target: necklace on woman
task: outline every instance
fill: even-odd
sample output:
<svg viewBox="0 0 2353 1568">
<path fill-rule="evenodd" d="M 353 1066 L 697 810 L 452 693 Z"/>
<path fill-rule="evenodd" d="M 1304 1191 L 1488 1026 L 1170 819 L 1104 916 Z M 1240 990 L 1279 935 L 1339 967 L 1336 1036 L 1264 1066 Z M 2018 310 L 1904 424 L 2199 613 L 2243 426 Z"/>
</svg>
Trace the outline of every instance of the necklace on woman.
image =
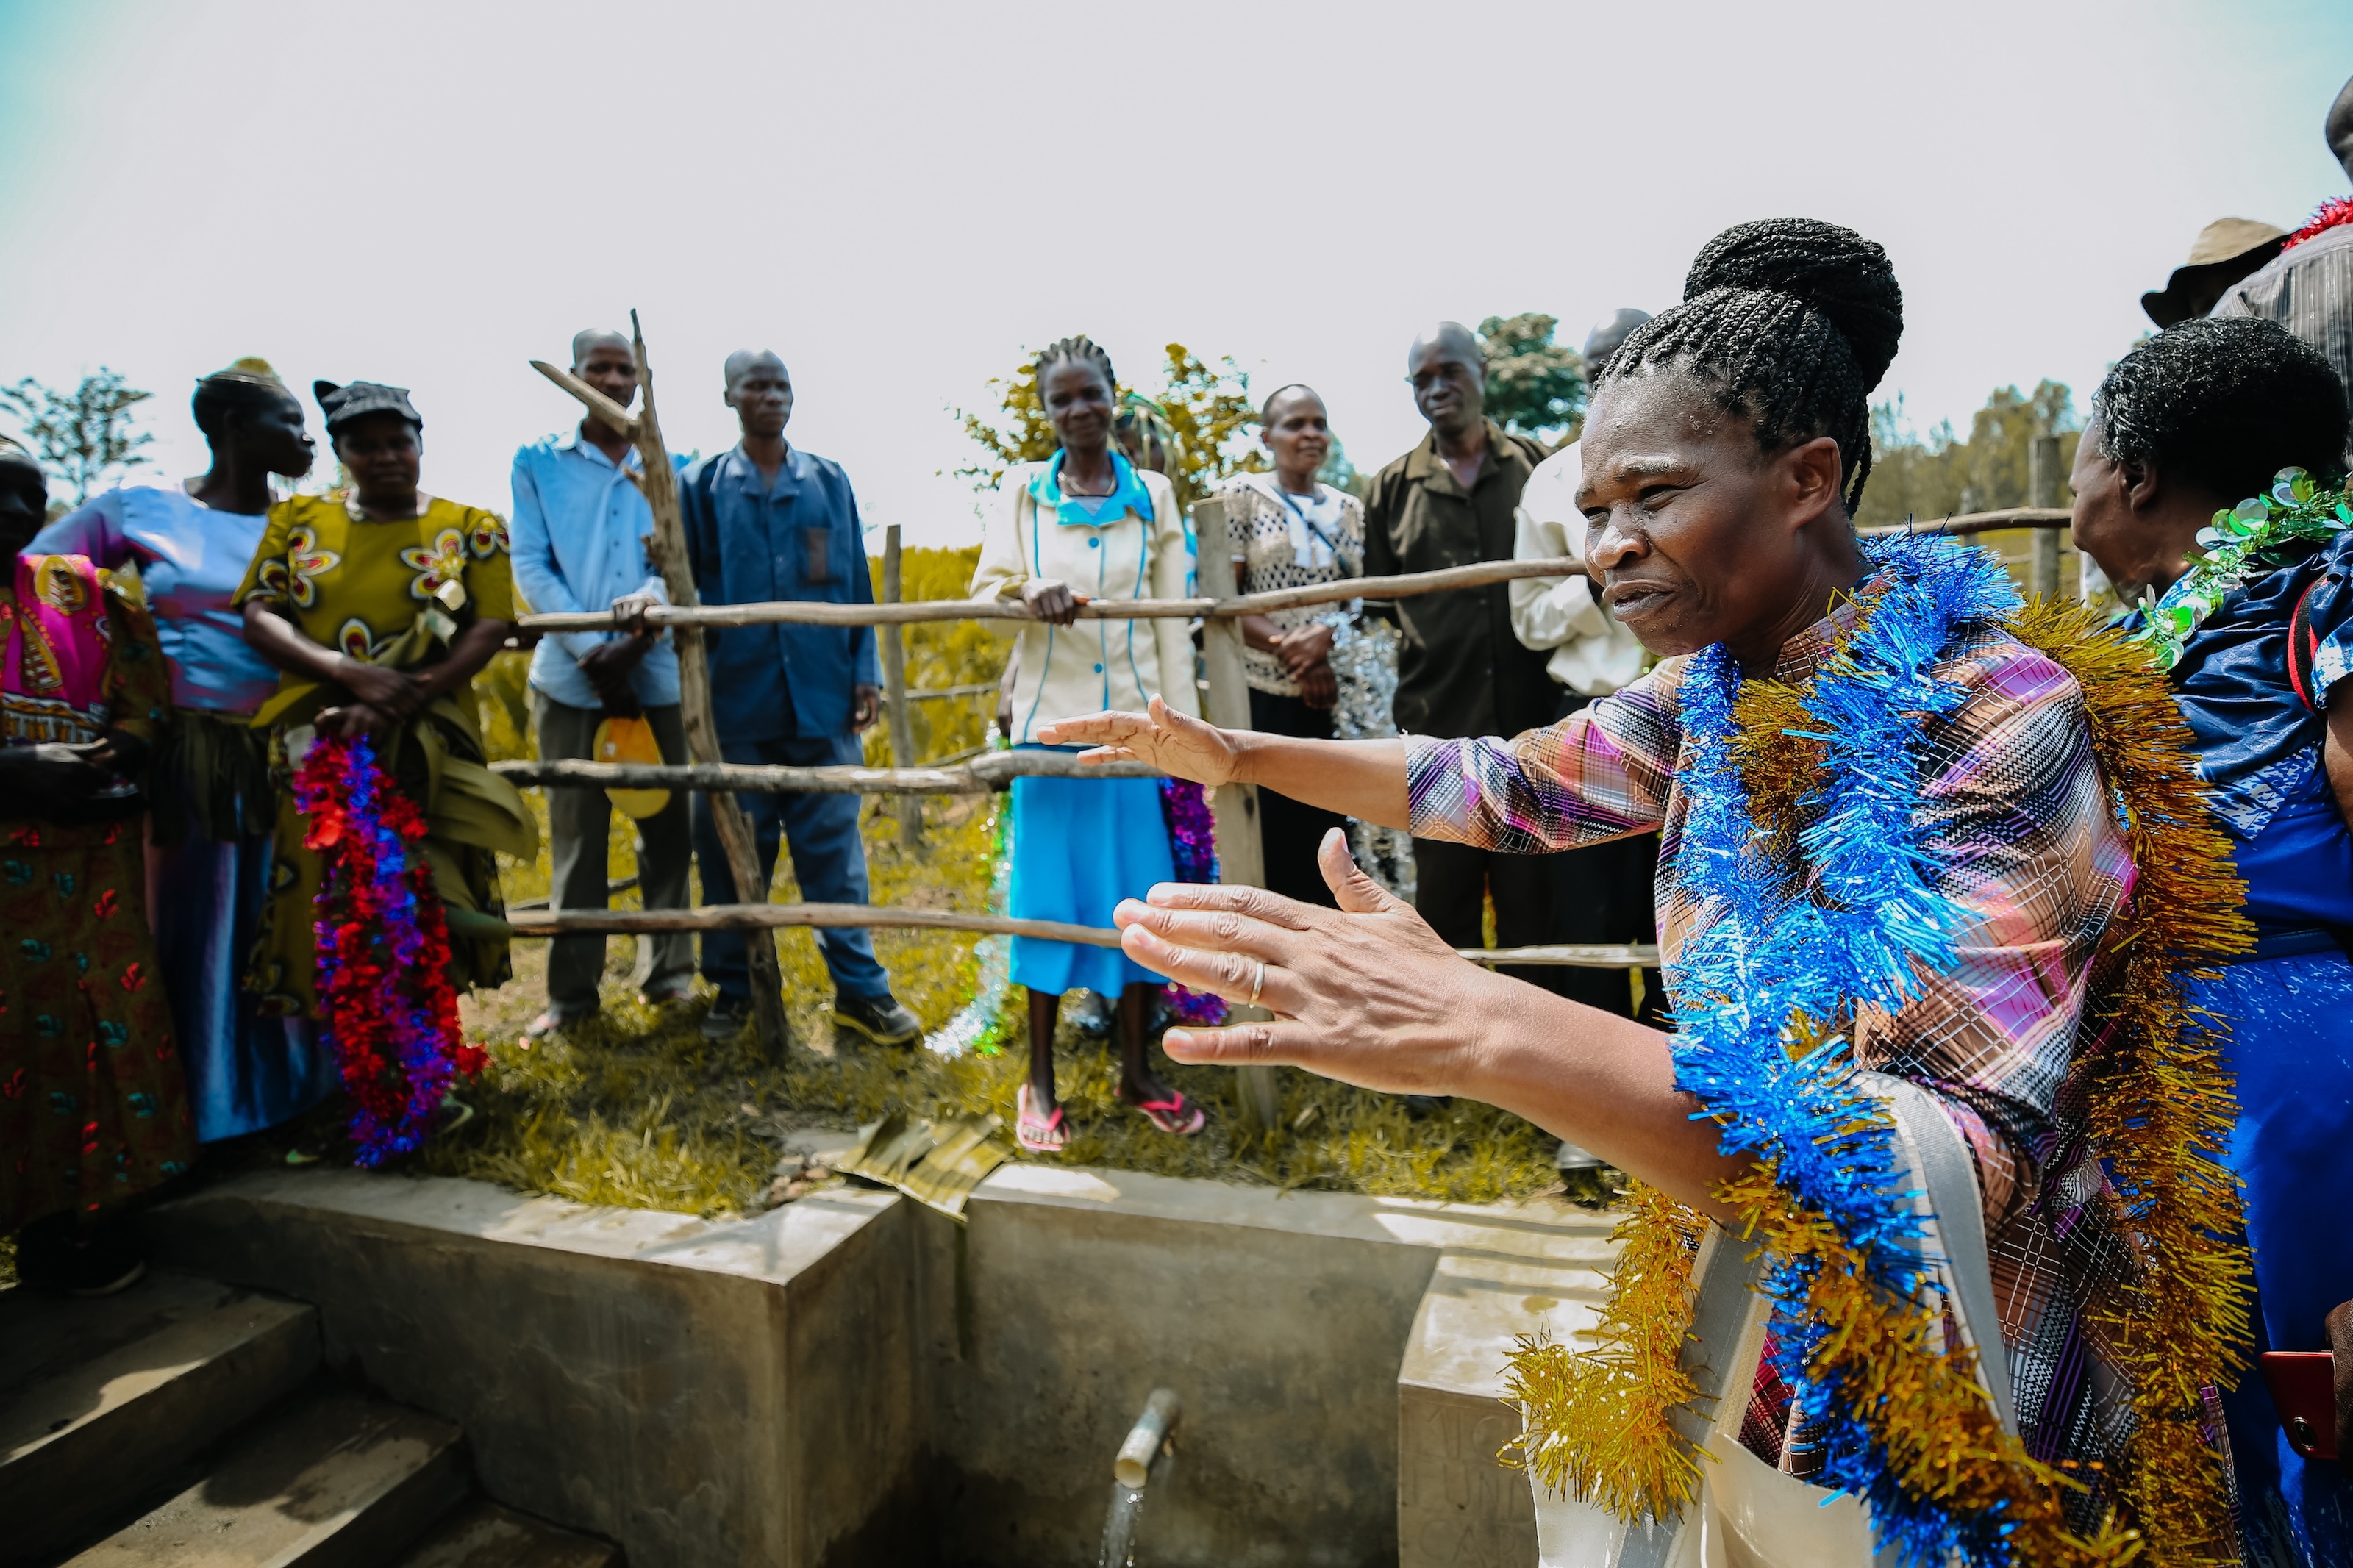
<svg viewBox="0 0 2353 1568">
<path fill-rule="evenodd" d="M 1074 499 L 1105 499 L 1117 489 L 1118 478 L 1116 466 L 1106 462 L 1110 471 L 1101 482 L 1104 487 L 1099 490 L 1090 488 L 1082 489 L 1077 484 L 1066 456 L 1060 475 L 1061 488 L 1065 494 Z"/>
<path fill-rule="evenodd" d="M 2151 658 L 2160 670 L 2170 670 L 2179 662 L 2189 638 L 2232 592 L 2254 576 L 2284 564 L 2278 553 L 2290 544 L 2302 542 L 2326 542 L 2353 526 L 2353 511 L 2342 495 L 2324 492 L 2306 470 L 2292 466 L 2279 471 L 2269 495 L 2248 498 L 2233 508 L 2215 512 L 2211 524 L 2195 536 L 2200 558 L 2156 601 L 2134 639 L 2147 645 Z"/>
</svg>

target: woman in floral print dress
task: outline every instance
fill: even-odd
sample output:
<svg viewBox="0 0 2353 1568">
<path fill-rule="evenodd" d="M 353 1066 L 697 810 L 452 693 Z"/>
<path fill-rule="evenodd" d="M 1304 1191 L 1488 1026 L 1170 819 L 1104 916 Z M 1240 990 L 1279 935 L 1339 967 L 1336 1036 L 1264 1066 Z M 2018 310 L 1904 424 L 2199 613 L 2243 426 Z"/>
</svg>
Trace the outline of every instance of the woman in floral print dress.
<svg viewBox="0 0 2353 1568">
<path fill-rule="evenodd" d="M 276 506 L 239 592 L 248 642 L 281 670 L 280 689 L 254 719 L 272 731 L 272 761 L 290 775 L 315 733 L 373 734 L 394 775 L 425 812 L 429 834 L 423 843 L 448 919 L 456 987 L 498 984 L 509 975 L 508 936 L 497 879 L 496 851 L 529 860 L 537 855 L 536 824 L 519 794 L 486 768 L 472 678 L 505 643 L 513 612 L 505 525 L 498 516 L 420 491 L 421 424 L 403 389 L 365 383 L 315 384 L 336 455 L 353 479 L 348 497 L 297 497 Z M 265 1013 L 317 1017 L 314 907 L 322 870 L 290 792 L 281 798 L 274 857 L 276 885 L 265 909 L 248 984 Z"/>
<path fill-rule="evenodd" d="M 0 1234 L 16 1233 L 21 1278 L 91 1296 L 123 1288 L 142 1271 L 122 1213 L 125 1201 L 185 1171 L 196 1150 L 182 1068 L 146 916 L 139 795 L 130 784 L 168 713 L 169 675 L 146 613 L 82 556 L 19 554 L 43 521 L 47 489 L 40 470 L 20 447 L 0 444 Z"/>
</svg>

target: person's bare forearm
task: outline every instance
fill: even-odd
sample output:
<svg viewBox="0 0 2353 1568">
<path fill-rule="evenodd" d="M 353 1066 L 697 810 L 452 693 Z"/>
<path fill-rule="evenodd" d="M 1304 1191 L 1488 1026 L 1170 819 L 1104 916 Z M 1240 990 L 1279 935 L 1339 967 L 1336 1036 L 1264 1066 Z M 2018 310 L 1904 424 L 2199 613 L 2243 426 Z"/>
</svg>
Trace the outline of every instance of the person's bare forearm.
<svg viewBox="0 0 2353 1568">
<path fill-rule="evenodd" d="M 1474 1042 L 1461 1058 L 1461 1081 L 1451 1092 L 1504 1109 L 1596 1154 L 1609 1164 L 1694 1207 L 1724 1218 L 1711 1194 L 1719 1183 L 1742 1173 L 1743 1163 L 1719 1155 L 1715 1124 L 1690 1120 L 1699 1102 L 1675 1089 L 1668 1036 L 1636 1023 L 1566 999 L 1524 983 L 1492 974 L 1483 978 L 1472 1013 L 1481 1020 Z"/>
<path fill-rule="evenodd" d="M 1246 646 L 1262 652 L 1276 652 L 1278 639 L 1282 636 L 1282 628 L 1266 615 L 1250 615 L 1239 617 Z"/>
<path fill-rule="evenodd" d="M 322 682 L 339 683 L 344 656 L 311 639 L 266 600 L 251 599 L 243 605 L 243 640 L 275 668 Z"/>
<path fill-rule="evenodd" d="M 462 630 L 451 645 L 447 658 L 419 672 L 420 680 L 430 697 L 462 687 L 502 649 L 511 630 L 510 623 L 497 619 L 480 619 Z"/>
<path fill-rule="evenodd" d="M 1237 766 L 1240 781 L 1267 787 L 1295 800 L 1378 826 L 1402 828 L 1410 826 L 1406 747 L 1403 740 L 1332 741 L 1297 739 L 1253 731 L 1226 731 L 1238 749 Z"/>
</svg>

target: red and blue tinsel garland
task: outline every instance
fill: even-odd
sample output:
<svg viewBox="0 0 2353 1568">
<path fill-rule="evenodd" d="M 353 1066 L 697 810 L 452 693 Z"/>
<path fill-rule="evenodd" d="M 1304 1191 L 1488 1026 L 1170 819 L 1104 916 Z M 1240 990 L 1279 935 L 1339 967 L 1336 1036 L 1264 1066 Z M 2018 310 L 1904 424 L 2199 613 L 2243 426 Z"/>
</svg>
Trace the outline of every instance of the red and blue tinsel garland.
<svg viewBox="0 0 2353 1568">
<path fill-rule="evenodd" d="M 322 876 L 316 898 L 319 1009 L 353 1106 L 351 1126 L 359 1165 L 368 1168 L 420 1146 L 455 1076 L 480 1072 L 486 1053 L 463 1042 L 455 991 L 448 978 L 450 952 L 444 910 L 419 845 L 427 831 L 423 813 L 381 766 L 372 740 L 321 735 L 308 751 L 294 778 L 295 801 L 306 818 L 305 846 L 322 857 Z"/>
</svg>

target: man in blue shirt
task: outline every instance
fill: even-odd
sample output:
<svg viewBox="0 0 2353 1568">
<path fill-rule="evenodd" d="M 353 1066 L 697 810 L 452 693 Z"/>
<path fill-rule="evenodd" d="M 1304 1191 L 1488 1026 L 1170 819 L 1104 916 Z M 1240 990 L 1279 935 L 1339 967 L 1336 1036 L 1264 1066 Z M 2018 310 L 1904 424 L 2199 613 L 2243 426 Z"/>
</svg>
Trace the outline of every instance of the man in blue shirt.
<svg viewBox="0 0 2353 1568">
<path fill-rule="evenodd" d="M 682 510 L 698 591 L 707 605 L 786 600 L 871 604 L 872 587 L 854 494 L 839 465 L 790 447 L 782 435 L 794 406 L 789 374 L 773 352 L 739 351 L 726 360 L 726 403 L 737 412 L 743 440 L 732 450 L 689 467 L 681 484 Z M 723 757 L 729 763 L 804 766 L 855 764 L 863 760 L 858 737 L 880 714 L 881 681 L 872 627 L 765 625 L 707 629 L 715 719 Z M 808 902 L 867 903 L 869 888 L 855 794 L 738 795 L 754 825 L 763 877 L 771 877 L 781 837 L 789 840 L 797 880 Z M 818 937 L 836 989 L 834 1022 L 885 1045 L 920 1039 L 921 1025 L 892 995 L 866 930 L 823 931 Z M 702 1026 L 712 1038 L 739 1030 L 751 1013 L 745 937 L 737 931 L 710 931 L 702 937 L 702 972 L 721 992 Z M 734 884 L 706 805 L 698 800 L 694 829 L 706 901 L 736 901 Z"/>
<path fill-rule="evenodd" d="M 601 610 L 624 598 L 668 599 L 660 576 L 649 564 L 644 541 L 653 529 L 650 510 L 632 475 L 642 468 L 628 438 L 590 416 L 575 427 L 521 448 L 513 463 L 512 569 L 516 585 L 534 610 L 548 613 Z M 592 758 L 597 725 L 607 717 L 646 717 L 667 763 L 686 762 L 675 649 L 667 637 L 565 632 L 542 638 L 533 658 L 530 678 L 540 755 L 547 760 Z M 565 788 L 548 791 L 553 862 L 551 907 L 556 910 L 607 908 L 609 802 L 603 790 Z M 646 909 L 688 908 L 691 837 L 686 792 L 674 792 L 667 807 L 638 824 L 638 881 Z M 607 946 L 602 933 L 572 933 L 554 938 L 549 961 L 547 1009 L 525 1028 L 533 1039 L 596 1013 Z M 573 372 L 626 408 L 637 395 L 637 374 L 631 342 L 617 331 L 590 329 L 573 340 Z M 638 984 L 649 1005 L 684 1000 L 691 993 L 694 962 L 691 933 L 677 932 L 638 938 Z"/>
</svg>

